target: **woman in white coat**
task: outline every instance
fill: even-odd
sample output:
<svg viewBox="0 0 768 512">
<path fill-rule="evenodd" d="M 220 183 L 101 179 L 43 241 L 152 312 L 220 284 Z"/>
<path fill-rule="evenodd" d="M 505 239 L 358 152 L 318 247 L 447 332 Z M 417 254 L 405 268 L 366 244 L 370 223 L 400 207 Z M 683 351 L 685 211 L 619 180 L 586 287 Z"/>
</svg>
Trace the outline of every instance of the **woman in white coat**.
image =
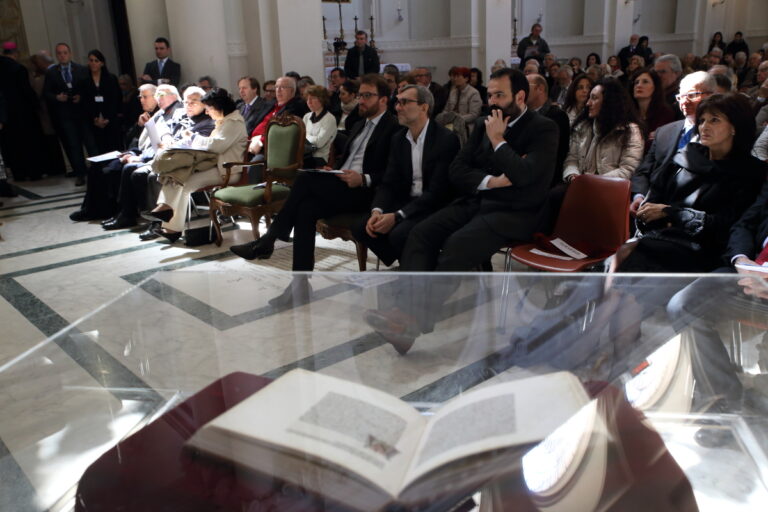
<svg viewBox="0 0 768 512">
<path fill-rule="evenodd" d="M 203 171 L 193 173 L 183 185 L 173 182 L 164 183 L 158 199 L 158 205 L 150 214 L 164 223 L 158 233 L 174 243 L 181 235 L 186 217 L 189 198 L 190 194 L 201 188 L 222 183 L 225 174 L 224 163 L 234 161 L 242 161 L 248 138 L 244 119 L 236 108 L 233 100 L 225 89 L 215 88 L 203 97 L 202 102 L 206 108 L 206 112 L 215 122 L 215 128 L 209 137 L 191 136 L 190 146 L 195 149 L 217 153 L 217 166 Z M 230 184 L 239 181 L 241 167 L 234 167 L 229 182 Z"/>
</svg>

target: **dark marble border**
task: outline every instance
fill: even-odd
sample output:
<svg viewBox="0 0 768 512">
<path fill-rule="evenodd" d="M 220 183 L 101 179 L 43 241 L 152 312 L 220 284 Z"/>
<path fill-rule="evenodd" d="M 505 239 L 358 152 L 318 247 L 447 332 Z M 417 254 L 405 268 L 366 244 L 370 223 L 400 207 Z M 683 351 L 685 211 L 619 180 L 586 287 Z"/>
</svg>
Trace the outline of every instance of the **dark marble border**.
<svg viewBox="0 0 768 512">
<path fill-rule="evenodd" d="M 68 247 L 114 237 L 128 235 L 137 233 L 133 231 L 123 230 L 119 231 L 111 231 L 106 234 L 97 236 L 49 245 L 0 255 L 0 260 L 23 256 L 36 253 Z"/>
<path fill-rule="evenodd" d="M 83 195 L 79 196 L 72 194 L 64 194 L 67 196 L 72 196 L 70 197 L 61 197 L 57 199 L 47 198 L 43 198 L 43 200 L 38 200 L 20 203 L 16 203 L 11 205 L 0 207 L 0 211 L 4 211 L 16 209 L 33 207 L 48 204 L 58 203 L 60 202 L 77 199 L 81 199 Z"/>
<path fill-rule="evenodd" d="M 43 199 L 44 197 L 21 187 L 15 183 L 9 183 L 13 188 L 17 194 L 28 199 Z"/>
<path fill-rule="evenodd" d="M 63 209 L 67 209 L 79 207 L 81 205 L 81 201 L 77 203 L 64 205 L 60 206 L 25 212 L 14 213 L 5 215 L 0 215 L 0 219 L 17 217 L 59 210 Z"/>
</svg>

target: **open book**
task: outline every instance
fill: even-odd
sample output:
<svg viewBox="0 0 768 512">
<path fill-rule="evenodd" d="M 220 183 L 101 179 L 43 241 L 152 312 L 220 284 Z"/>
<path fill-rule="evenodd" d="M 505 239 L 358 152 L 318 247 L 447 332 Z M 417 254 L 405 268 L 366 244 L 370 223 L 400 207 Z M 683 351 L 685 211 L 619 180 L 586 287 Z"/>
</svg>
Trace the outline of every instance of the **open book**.
<svg viewBox="0 0 768 512">
<path fill-rule="evenodd" d="M 578 411 L 589 400 L 578 379 L 570 373 L 561 372 L 493 385 L 468 392 L 446 403 L 433 416 L 425 417 L 408 404 L 386 393 L 358 384 L 302 370 L 294 370 L 205 425 L 187 442 L 188 446 L 268 475 L 276 476 L 318 494 L 360 510 L 378 510 L 391 503 L 413 505 L 471 493 L 493 478 L 520 470 L 520 458 L 525 449 L 543 439 Z"/>
</svg>

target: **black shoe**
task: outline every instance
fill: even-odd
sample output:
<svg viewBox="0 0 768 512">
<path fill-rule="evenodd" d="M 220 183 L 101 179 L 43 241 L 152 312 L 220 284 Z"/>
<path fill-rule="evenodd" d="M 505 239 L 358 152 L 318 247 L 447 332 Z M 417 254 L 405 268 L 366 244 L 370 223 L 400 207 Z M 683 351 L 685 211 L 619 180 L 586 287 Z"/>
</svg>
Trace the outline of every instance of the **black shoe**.
<svg viewBox="0 0 768 512">
<path fill-rule="evenodd" d="M 120 216 L 116 215 L 114 216 L 109 218 L 105 220 L 101 221 L 101 225 L 104 226 L 108 224 L 114 223 L 118 218 Z"/>
<path fill-rule="evenodd" d="M 77 186 L 82 186 L 86 185 L 86 181 L 84 177 L 80 176 L 77 176 L 74 185 Z"/>
<path fill-rule="evenodd" d="M 139 234 L 140 241 L 148 241 L 153 240 L 161 236 L 158 232 L 159 228 L 160 230 L 161 223 L 157 221 L 152 221 L 148 226 L 146 230 Z"/>
<path fill-rule="evenodd" d="M 75 222 L 79 222 L 93 220 L 93 217 L 82 210 L 77 210 L 69 215 L 70 220 Z"/>
<path fill-rule="evenodd" d="M 181 237 L 182 233 L 180 232 L 169 232 L 165 231 L 161 228 L 157 228 L 155 231 L 158 235 L 167 239 L 171 243 L 175 242 Z"/>
<path fill-rule="evenodd" d="M 169 222 L 173 216 L 173 210 L 167 209 L 168 210 L 163 210 L 155 212 L 148 212 L 148 215 L 142 215 L 150 220 L 158 220 L 164 222 Z"/>
<path fill-rule="evenodd" d="M 17 197 L 18 195 L 12 186 L 6 181 L 2 180 L 0 183 L 0 197 Z"/>
<path fill-rule="evenodd" d="M 244 244 L 236 245 L 229 248 L 231 252 L 238 256 L 248 260 L 259 259 L 269 259 L 273 253 L 274 249 L 274 242 L 263 237 L 258 240 Z"/>
<path fill-rule="evenodd" d="M 135 219 L 130 219 L 122 216 L 118 216 L 111 222 L 103 223 L 102 226 L 105 230 L 113 230 L 122 229 L 135 226 L 137 223 Z"/>
<path fill-rule="evenodd" d="M 277 309 L 296 307 L 310 303 L 312 292 L 312 288 L 306 276 L 296 276 L 282 294 L 268 301 L 269 305 Z"/>
</svg>

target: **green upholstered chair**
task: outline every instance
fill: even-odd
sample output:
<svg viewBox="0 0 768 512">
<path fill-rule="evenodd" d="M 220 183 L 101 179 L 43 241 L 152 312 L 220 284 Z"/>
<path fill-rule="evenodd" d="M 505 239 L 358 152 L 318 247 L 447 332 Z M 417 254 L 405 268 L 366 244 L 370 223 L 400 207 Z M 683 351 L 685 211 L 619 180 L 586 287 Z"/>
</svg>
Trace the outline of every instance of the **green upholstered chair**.
<svg viewBox="0 0 768 512">
<path fill-rule="evenodd" d="M 256 185 L 226 186 L 213 191 L 210 203 L 210 215 L 216 234 L 216 244 L 220 246 L 222 242 L 222 236 L 219 216 L 243 215 L 250 220 L 255 240 L 260 237 L 258 226 L 263 215 L 269 227 L 273 215 L 281 209 L 289 193 L 297 172 L 303 161 L 305 137 L 305 126 L 299 117 L 284 113 L 274 117 L 269 121 L 264 139 L 263 153 L 265 157 L 263 178 L 265 183 Z M 228 182 L 232 167 L 255 165 L 251 162 L 228 162 L 224 165 L 226 172 L 225 183 Z"/>
</svg>

